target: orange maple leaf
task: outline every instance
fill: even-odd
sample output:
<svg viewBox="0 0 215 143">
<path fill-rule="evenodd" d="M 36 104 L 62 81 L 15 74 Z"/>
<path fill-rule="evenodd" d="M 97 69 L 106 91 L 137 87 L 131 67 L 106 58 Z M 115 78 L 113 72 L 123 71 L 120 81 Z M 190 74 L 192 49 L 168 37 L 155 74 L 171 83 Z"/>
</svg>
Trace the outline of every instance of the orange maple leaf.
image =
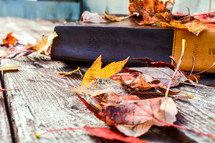
<svg viewBox="0 0 215 143">
<path fill-rule="evenodd" d="M 19 40 L 13 36 L 12 35 L 13 32 L 9 33 L 8 33 L 6 38 L 1 41 L 3 41 L 3 45 L 6 47 L 10 47 L 10 45 L 15 46 L 15 43 Z"/>
<path fill-rule="evenodd" d="M 130 13 L 138 13 L 141 17 L 142 15 L 143 21 L 140 23 L 146 23 L 150 24 L 156 22 L 158 20 L 166 22 L 169 22 L 171 19 L 171 11 L 166 6 L 168 3 L 173 5 L 174 4 L 170 0 L 164 4 L 163 1 L 155 0 L 130 0 L 129 3 L 130 3 L 129 8 Z"/>
</svg>

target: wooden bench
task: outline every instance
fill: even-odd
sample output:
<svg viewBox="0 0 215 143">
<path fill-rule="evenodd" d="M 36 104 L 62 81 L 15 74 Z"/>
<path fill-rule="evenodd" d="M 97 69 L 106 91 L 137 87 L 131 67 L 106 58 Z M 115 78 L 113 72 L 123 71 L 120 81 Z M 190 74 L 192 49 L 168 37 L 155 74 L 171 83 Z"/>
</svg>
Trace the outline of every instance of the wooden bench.
<svg viewBox="0 0 215 143">
<path fill-rule="evenodd" d="M 56 129 L 69 128 L 69 127 L 76 128 L 85 126 L 106 127 L 105 123 L 97 119 L 70 90 L 75 88 L 65 82 L 46 76 L 41 76 L 42 74 L 46 74 L 58 77 L 56 71 L 70 71 L 76 68 L 76 66 L 70 66 L 62 62 L 52 61 L 48 56 L 42 56 L 39 58 L 35 58 L 35 54 L 30 56 L 11 59 L 6 58 L 1 60 L 1 64 L 8 63 L 13 63 L 23 66 L 18 72 L 1 72 L 1 87 L 8 89 L 18 89 L 0 93 L 0 138 L 1 142 L 8 143 L 14 142 L 26 143 L 30 142 L 33 143 L 39 142 L 43 143 L 48 142 L 77 142 L 98 143 L 109 142 L 111 141 L 89 135 L 86 131 L 81 130 L 71 131 L 63 131 L 50 133 L 38 138 L 35 137 L 35 133 Z M 188 85 L 181 85 L 176 87 L 196 97 L 187 101 L 175 100 L 179 111 L 176 124 L 198 131 L 206 133 L 215 134 L 215 121 L 212 120 L 215 118 L 215 89 L 204 88 L 187 86 Z M 50 21 L 38 20 L 29 20 L 10 18 L 0 18 L 0 25 L 2 30 L 0 34 L 0 39 L 4 38 L 7 33 L 14 32 L 14 35 L 25 41 L 27 36 L 31 43 L 41 39 L 41 35 L 50 33 L 56 24 Z M 215 142 L 215 140 L 211 138 L 194 134 L 190 132 L 170 127 L 165 127 L 161 128 L 157 127 L 152 127 L 148 133 L 140 137 L 142 139 L 149 142 L 163 142 L 167 143 L 180 142 L 208 142 Z M 65 79 L 78 86 L 80 85 L 82 80 L 80 76 L 72 76 Z M 86 68 L 82 67 L 82 72 L 86 71 Z"/>
</svg>

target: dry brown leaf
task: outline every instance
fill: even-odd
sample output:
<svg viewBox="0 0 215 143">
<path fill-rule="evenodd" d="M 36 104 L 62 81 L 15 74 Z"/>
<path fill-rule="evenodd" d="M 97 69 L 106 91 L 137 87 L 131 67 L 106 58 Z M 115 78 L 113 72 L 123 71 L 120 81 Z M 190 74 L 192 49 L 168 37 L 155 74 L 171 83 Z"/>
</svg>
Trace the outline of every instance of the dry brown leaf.
<svg viewBox="0 0 215 143">
<path fill-rule="evenodd" d="M 133 88 L 137 88 L 141 90 L 141 91 L 145 91 L 151 89 L 152 88 L 149 83 L 145 80 L 145 78 L 144 74 L 139 73 L 139 76 L 138 83 L 133 86 Z"/>
<path fill-rule="evenodd" d="M 52 32 L 48 37 L 42 37 L 42 41 L 41 42 L 37 41 L 37 45 L 35 49 L 34 50 L 38 51 L 38 52 L 37 56 L 43 52 L 44 52 L 45 55 L 50 55 L 51 51 L 51 46 L 54 38 L 58 36 L 56 32 Z"/>
<path fill-rule="evenodd" d="M 122 70 L 122 69 L 127 62 L 129 58 L 129 57 L 126 59 L 122 61 L 117 62 L 113 62 L 109 64 L 103 68 L 102 69 L 101 55 L 100 55 L 93 64 L 87 71 L 84 76 L 82 83 L 82 85 L 84 85 L 88 82 L 89 82 L 94 79 L 98 77 L 99 78 L 108 78 Z"/>
<path fill-rule="evenodd" d="M 163 83 L 167 86 L 168 86 L 170 80 L 174 73 L 175 72 L 171 69 L 167 67 L 162 67 L 158 68 L 154 67 L 143 67 L 139 68 L 129 68 L 132 70 L 136 70 L 140 72 L 144 73 L 144 75 L 146 75 L 150 76 L 154 79 L 156 79 Z M 172 83 L 171 86 L 172 87 L 174 87 L 178 85 L 183 82 L 188 81 L 188 80 L 181 71 L 178 71 L 175 78 L 174 78 Z"/>
<path fill-rule="evenodd" d="M 169 5 L 175 5 L 170 1 L 172 0 L 166 1 L 168 2 L 163 3 L 163 1 L 155 0 L 129 0 L 129 9 L 130 13 L 138 13 L 138 15 L 142 16 L 142 19 L 141 24 L 147 24 L 156 23 L 156 21 L 169 22 L 171 21 L 171 11 L 172 7 Z M 168 7 L 165 6 L 168 4 Z"/>
<path fill-rule="evenodd" d="M 81 16 L 81 20 L 86 23 L 86 22 L 93 23 L 105 23 L 108 22 L 104 19 L 102 19 L 104 18 L 97 13 L 93 13 L 88 11 L 84 11 Z"/>
<path fill-rule="evenodd" d="M 197 36 L 198 36 L 200 32 L 204 30 L 204 29 L 208 27 L 204 24 L 200 22 L 197 22 L 193 21 L 195 22 L 186 23 L 185 25 L 189 31 L 196 35 Z"/>
<path fill-rule="evenodd" d="M 130 17 L 128 16 L 124 17 L 126 16 L 119 17 L 115 15 L 110 14 L 105 11 L 104 14 L 104 18 L 113 22 L 119 22 L 124 20 L 128 18 Z"/>
<path fill-rule="evenodd" d="M 167 97 L 167 98 L 163 97 L 165 98 L 154 98 L 143 100 L 129 100 L 123 101 L 119 104 L 109 105 L 105 105 L 102 110 L 100 114 L 106 117 L 106 123 L 109 125 L 115 125 L 118 129 L 121 132 L 128 136 L 132 136 L 137 137 L 142 135 L 148 131 L 151 127 L 153 125 L 160 126 L 164 126 L 166 125 L 162 123 L 157 120 L 157 119 L 170 123 L 172 123 L 176 121 L 176 117 L 175 116 L 177 113 L 177 109 L 175 104 L 172 98 Z"/>
</svg>

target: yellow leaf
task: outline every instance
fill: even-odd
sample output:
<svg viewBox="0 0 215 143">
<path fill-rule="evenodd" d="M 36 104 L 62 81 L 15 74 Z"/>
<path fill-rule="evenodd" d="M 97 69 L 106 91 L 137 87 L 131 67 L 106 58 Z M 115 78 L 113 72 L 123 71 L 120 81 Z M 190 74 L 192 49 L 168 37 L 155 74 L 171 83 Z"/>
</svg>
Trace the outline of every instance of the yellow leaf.
<svg viewBox="0 0 215 143">
<path fill-rule="evenodd" d="M 0 67 L 0 71 L 16 71 L 20 69 L 22 67 L 16 64 L 1 64 Z"/>
<path fill-rule="evenodd" d="M 122 61 L 117 62 L 113 62 L 106 66 L 102 69 L 101 55 L 100 55 L 93 64 L 87 71 L 84 76 L 82 83 L 82 85 L 84 85 L 90 81 L 93 80 L 98 77 L 101 78 L 108 78 L 120 71 L 121 71 L 124 66 L 127 62 L 129 58 L 129 57 L 126 59 Z"/>
<path fill-rule="evenodd" d="M 52 32 L 48 37 L 43 37 L 41 42 L 37 41 L 37 45 L 35 49 L 36 50 L 38 51 L 37 57 L 40 53 L 44 52 L 46 56 L 47 55 L 50 55 L 51 50 L 51 46 L 54 38 L 58 36 L 56 32 Z"/>
</svg>

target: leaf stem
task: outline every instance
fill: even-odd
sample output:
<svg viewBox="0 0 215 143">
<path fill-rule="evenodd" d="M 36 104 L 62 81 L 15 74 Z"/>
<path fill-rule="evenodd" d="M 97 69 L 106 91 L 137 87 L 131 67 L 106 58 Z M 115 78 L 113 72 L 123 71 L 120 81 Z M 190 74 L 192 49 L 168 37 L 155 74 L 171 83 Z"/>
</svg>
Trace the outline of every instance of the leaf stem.
<svg viewBox="0 0 215 143">
<path fill-rule="evenodd" d="M 205 72 L 211 69 L 215 66 L 215 64 L 214 62 L 210 68 L 209 66 L 209 68 L 197 73 L 191 75 L 197 75 Z"/>
<path fill-rule="evenodd" d="M 193 63 L 191 71 L 189 75 L 191 76 L 194 70 L 195 64 L 196 59 L 194 55 L 193 58 Z"/>
<path fill-rule="evenodd" d="M 38 138 L 45 134 L 53 132 L 63 131 L 72 130 L 80 130 L 85 128 L 65 128 L 63 129 L 59 129 L 51 130 L 40 133 L 36 133 L 35 136 Z"/>
<path fill-rule="evenodd" d="M 185 39 L 182 39 L 182 52 L 180 57 L 179 62 L 175 71 L 172 77 L 173 78 L 171 78 L 166 91 L 165 96 L 166 97 L 168 97 L 169 92 L 171 84 L 173 81 L 173 80 L 175 77 L 178 71 L 183 57 L 185 48 L 185 41 L 186 43 Z"/>
</svg>

